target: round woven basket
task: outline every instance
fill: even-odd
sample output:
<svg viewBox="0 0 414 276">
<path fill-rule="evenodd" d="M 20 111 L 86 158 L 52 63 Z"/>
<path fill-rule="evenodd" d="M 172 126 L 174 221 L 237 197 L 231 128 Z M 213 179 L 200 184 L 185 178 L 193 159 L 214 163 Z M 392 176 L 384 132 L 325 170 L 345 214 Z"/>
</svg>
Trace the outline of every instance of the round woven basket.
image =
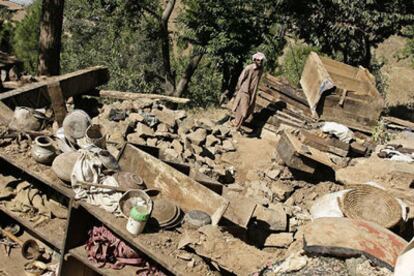
<svg viewBox="0 0 414 276">
<path fill-rule="evenodd" d="M 367 185 L 361 185 L 346 193 L 340 201 L 340 206 L 342 211 L 346 217 L 354 219 L 360 219 L 374 222 L 386 228 L 391 228 L 398 224 L 402 216 L 401 206 L 396 199 L 385 191 L 384 190 Z"/>
</svg>

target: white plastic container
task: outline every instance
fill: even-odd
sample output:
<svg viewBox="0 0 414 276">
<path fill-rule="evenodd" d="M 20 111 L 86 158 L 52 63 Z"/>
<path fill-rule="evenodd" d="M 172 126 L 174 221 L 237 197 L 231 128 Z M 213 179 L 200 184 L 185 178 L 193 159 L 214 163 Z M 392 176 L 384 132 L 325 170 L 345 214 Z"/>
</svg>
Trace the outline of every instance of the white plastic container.
<svg viewBox="0 0 414 276">
<path fill-rule="evenodd" d="M 149 216 L 149 213 L 148 206 L 143 205 L 145 206 L 136 206 L 132 208 L 131 208 L 129 216 L 126 227 L 127 231 L 133 235 L 138 235 L 142 233 L 144 229 Z"/>
</svg>

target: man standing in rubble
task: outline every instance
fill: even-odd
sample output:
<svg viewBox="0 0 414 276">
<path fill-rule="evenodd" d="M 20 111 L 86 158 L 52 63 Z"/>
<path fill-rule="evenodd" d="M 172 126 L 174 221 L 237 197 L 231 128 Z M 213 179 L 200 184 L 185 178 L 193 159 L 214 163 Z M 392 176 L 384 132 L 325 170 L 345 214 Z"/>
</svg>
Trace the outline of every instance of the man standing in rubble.
<svg viewBox="0 0 414 276">
<path fill-rule="evenodd" d="M 233 104 L 232 109 L 234 113 L 235 118 L 232 122 L 232 124 L 238 131 L 245 120 L 252 114 L 254 110 L 257 91 L 260 80 L 263 73 L 263 64 L 265 60 L 265 55 L 259 52 L 252 56 L 253 63 L 245 67 L 240 76 L 236 88 L 236 93 Z"/>
</svg>

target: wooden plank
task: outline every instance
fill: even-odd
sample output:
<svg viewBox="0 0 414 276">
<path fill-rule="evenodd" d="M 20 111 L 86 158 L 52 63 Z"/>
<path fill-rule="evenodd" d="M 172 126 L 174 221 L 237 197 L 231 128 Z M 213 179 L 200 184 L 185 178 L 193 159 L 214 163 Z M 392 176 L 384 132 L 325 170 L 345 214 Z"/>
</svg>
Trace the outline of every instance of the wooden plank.
<svg viewBox="0 0 414 276">
<path fill-rule="evenodd" d="M 48 84 L 55 82 L 59 82 L 64 96 L 66 98 L 84 93 L 98 86 L 105 84 L 109 79 L 109 72 L 107 68 L 102 66 L 95 66 L 59 76 L 47 78 L 46 80 L 28 84 L 19 88 L 9 91 L 0 94 L 0 100 L 3 100 L 18 96 L 23 96 L 28 93 L 36 95 L 40 97 L 40 94 L 46 94 Z"/>
<path fill-rule="evenodd" d="M 11 256 L 7 256 L 3 248 L 3 245 L 1 245 L 0 256 L 1 263 L 0 268 L 1 275 L 8 276 L 27 275 L 25 272 L 24 268 L 25 264 L 29 261 L 22 256 L 20 248 L 15 248 L 11 250 L 10 255 Z M 19 238 L 24 241 L 28 239 L 33 239 L 33 237 L 26 233 L 19 237 Z"/>
<path fill-rule="evenodd" d="M 282 83 L 279 81 L 274 77 L 270 75 L 266 75 L 268 76 L 264 79 L 264 83 L 270 90 L 271 91 L 267 90 L 267 91 L 275 93 L 276 92 L 280 94 L 282 94 L 292 99 L 305 105 L 309 105 L 305 97 L 300 96 L 298 95 L 302 95 L 296 90 L 292 87 Z"/>
<path fill-rule="evenodd" d="M 300 133 L 301 137 L 301 141 L 305 144 L 320 150 L 323 151 L 329 152 L 344 157 L 348 155 L 349 149 L 349 144 L 339 141 L 341 140 L 330 138 L 323 138 L 304 130 L 303 129 Z"/>
<path fill-rule="evenodd" d="M 385 117 L 381 117 L 385 120 L 385 122 L 394 124 L 399 125 L 405 128 L 409 129 L 414 130 L 414 122 L 409 122 L 411 121 L 403 120 L 395 117 L 383 116 Z"/>
<path fill-rule="evenodd" d="M 35 237 L 40 239 L 45 244 L 60 253 L 63 248 L 64 233 L 66 226 L 66 220 L 60 219 L 50 219 L 46 222 L 36 227 L 34 223 L 27 219 L 19 216 L 18 213 L 9 210 L 4 206 L 0 204 L 0 211 L 2 212 L 23 226 L 29 232 Z"/>
<path fill-rule="evenodd" d="M 14 115 L 14 112 L 6 105 L 2 102 L 0 100 L 0 124 L 7 125 L 9 124 L 12 119 Z"/>
<path fill-rule="evenodd" d="M 292 140 L 290 135 L 284 131 L 281 135 L 281 137 L 277 146 L 277 150 L 281 159 L 285 162 L 288 167 L 302 171 L 311 174 L 313 174 L 317 165 L 316 161 L 300 158 L 299 154 L 300 150 L 299 145 Z"/>
<path fill-rule="evenodd" d="M 48 86 L 48 93 L 51 100 L 51 104 L 54 112 L 55 121 L 58 123 L 59 127 L 61 127 L 64 119 L 65 118 L 67 113 L 65 100 L 59 82 L 55 82 L 53 83 L 49 83 Z"/>
<path fill-rule="evenodd" d="M 169 101 L 170 102 L 182 104 L 186 104 L 190 102 L 191 100 L 187 98 L 172 97 L 170 96 L 155 94 L 146 93 L 126 92 L 106 90 L 96 90 L 98 91 L 89 92 L 88 95 L 114 99 L 123 100 L 132 100 L 149 99 Z"/>
<path fill-rule="evenodd" d="M 160 189 L 162 194 L 167 198 L 172 201 L 185 211 L 198 210 L 204 211 L 213 217 L 216 213 L 221 211 L 228 206 L 229 202 L 225 199 L 195 181 L 189 177 L 177 171 L 173 168 L 160 160 L 148 154 L 129 144 L 126 144 L 119 156 L 118 162 L 122 170 L 137 174 L 142 177 L 148 188 L 153 188 Z"/>
<path fill-rule="evenodd" d="M 49 166 L 42 165 L 37 163 L 30 158 L 26 158 L 23 154 L 19 153 L 12 153 L 5 151 L 5 149 L 0 147 L 0 158 L 4 162 L 6 162 L 19 169 L 23 173 L 28 175 L 50 187 L 61 194 L 68 198 L 74 198 L 74 193 L 72 188 L 64 184 L 53 172 Z"/>
<path fill-rule="evenodd" d="M 81 203 L 80 206 L 99 221 L 121 239 L 133 248 L 141 252 L 175 275 L 186 275 L 187 262 L 175 258 L 170 254 L 163 254 L 160 250 L 153 246 L 150 246 L 151 242 L 155 244 L 160 241 L 161 233 L 145 233 L 135 237 L 128 232 L 125 226 L 127 222 L 126 218 L 116 217 L 100 208 L 86 203 Z"/>
</svg>

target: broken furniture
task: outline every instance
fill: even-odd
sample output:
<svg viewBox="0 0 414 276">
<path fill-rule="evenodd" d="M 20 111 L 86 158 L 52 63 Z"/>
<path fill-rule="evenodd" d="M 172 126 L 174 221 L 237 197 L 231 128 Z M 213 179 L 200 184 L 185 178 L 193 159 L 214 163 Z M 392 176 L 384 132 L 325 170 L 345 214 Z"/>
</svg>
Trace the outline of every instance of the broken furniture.
<svg viewBox="0 0 414 276">
<path fill-rule="evenodd" d="M 291 168 L 311 174 L 313 174 L 318 164 L 322 164 L 336 170 L 346 166 L 346 160 L 343 156 L 332 156 L 328 152 L 324 152 L 310 145 L 321 147 L 321 142 L 318 141 L 310 134 L 305 131 L 301 138 L 305 140 L 301 141 L 291 130 L 283 130 L 280 140 L 277 146 L 277 150 L 281 159 L 285 162 L 285 164 Z M 345 153 L 341 148 L 337 149 L 327 144 L 322 146 L 328 151 L 333 151 L 338 152 L 342 155 Z M 306 141 L 310 141 L 307 145 Z"/>
<path fill-rule="evenodd" d="M 351 128 L 370 133 L 377 124 L 379 118 L 384 106 L 384 101 L 376 87 L 375 77 L 366 69 L 362 67 L 357 68 L 325 57 L 320 56 L 314 52 L 311 52 L 307 59 L 300 81 L 302 87 L 313 116 L 326 121 L 334 121 L 345 125 Z"/>
</svg>

